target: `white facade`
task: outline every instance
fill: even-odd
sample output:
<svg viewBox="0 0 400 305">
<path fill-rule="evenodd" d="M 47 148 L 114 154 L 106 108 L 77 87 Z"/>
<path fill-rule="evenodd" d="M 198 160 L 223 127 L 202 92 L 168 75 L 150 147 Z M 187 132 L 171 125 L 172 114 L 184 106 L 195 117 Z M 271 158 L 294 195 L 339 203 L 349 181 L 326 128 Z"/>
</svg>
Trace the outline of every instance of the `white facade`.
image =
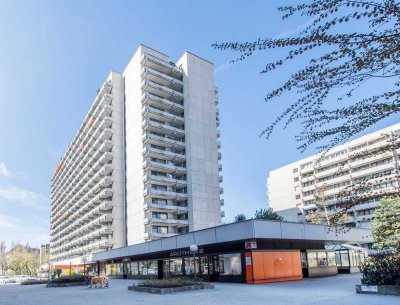
<svg viewBox="0 0 400 305">
<path fill-rule="evenodd" d="M 219 123 L 218 102 L 213 77 L 213 64 L 188 52 L 184 53 L 175 65 L 168 56 L 141 44 L 122 74 L 112 72 L 100 90 L 83 123 L 57 168 L 52 180 L 51 241 L 51 260 L 56 261 L 89 254 L 102 250 L 107 250 L 215 226 L 221 224 L 222 189 L 219 185 L 222 181 L 220 160 Z"/>
<path fill-rule="evenodd" d="M 351 208 L 351 219 L 347 222 L 358 227 L 368 227 L 381 197 L 399 192 L 399 166 L 400 142 L 398 138 L 400 134 L 400 124 L 396 124 L 338 146 L 323 154 L 315 155 L 295 162 L 270 172 L 267 182 L 269 205 L 288 221 L 306 221 L 308 211 L 316 209 L 314 194 L 317 188 L 324 186 L 324 194 L 328 208 L 328 212 L 340 208 L 342 204 L 346 203 L 343 193 L 349 194 L 349 198 L 356 198 L 359 202 Z"/>
</svg>

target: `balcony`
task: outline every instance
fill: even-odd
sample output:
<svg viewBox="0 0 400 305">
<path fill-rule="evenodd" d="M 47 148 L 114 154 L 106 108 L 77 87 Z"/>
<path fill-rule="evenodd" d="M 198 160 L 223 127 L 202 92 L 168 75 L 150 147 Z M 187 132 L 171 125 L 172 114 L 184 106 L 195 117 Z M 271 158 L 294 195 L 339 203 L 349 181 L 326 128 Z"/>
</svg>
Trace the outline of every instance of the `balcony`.
<svg viewBox="0 0 400 305">
<path fill-rule="evenodd" d="M 147 174 L 145 174 L 143 178 L 143 181 L 145 184 L 150 183 L 148 184 L 155 183 L 156 183 L 167 186 L 173 186 L 177 184 L 177 180 L 171 177 L 162 176 Z"/>
<path fill-rule="evenodd" d="M 366 164 L 375 162 L 381 160 L 389 158 L 393 156 L 392 152 L 384 152 L 386 153 L 381 153 L 378 155 L 369 157 L 369 158 L 355 160 L 350 163 L 351 167 L 355 168 L 356 167 Z"/>
<path fill-rule="evenodd" d="M 163 205 L 151 203 L 145 203 L 144 205 L 144 209 L 145 211 L 149 211 L 168 212 L 176 212 L 182 207 L 180 207 L 173 205 Z M 186 210 L 187 212 L 187 207 Z"/>
<path fill-rule="evenodd" d="M 165 74 L 175 78 L 179 80 L 182 78 L 182 71 L 176 67 L 165 61 L 152 55 L 148 54 L 143 54 L 141 58 L 141 64 L 145 66 L 161 72 Z"/>
<path fill-rule="evenodd" d="M 185 148 L 185 142 L 176 139 L 165 137 L 163 137 L 149 133 L 145 134 L 142 139 L 145 144 L 163 145 L 167 147 L 177 147 L 181 149 Z"/>
<path fill-rule="evenodd" d="M 149 197 L 156 196 L 157 198 L 166 199 L 173 199 L 177 198 L 177 193 L 172 191 L 162 190 L 158 190 L 151 188 L 146 188 L 143 193 L 144 198 L 145 197 Z"/>
<path fill-rule="evenodd" d="M 180 103 L 183 102 L 183 94 L 180 92 L 174 90 L 165 86 L 160 85 L 154 82 L 147 80 L 143 80 L 141 84 L 141 88 L 142 90 L 154 95 Z"/>
<path fill-rule="evenodd" d="M 391 170 L 395 169 L 393 161 L 389 163 L 387 163 L 380 165 L 372 167 L 370 167 L 360 170 L 356 171 L 352 171 L 351 174 L 352 178 L 357 178 L 372 174 L 382 172 L 387 170 Z"/>
<path fill-rule="evenodd" d="M 317 172 L 317 167 L 316 170 L 314 173 L 314 174 L 316 178 L 320 178 L 334 174 L 342 173 L 344 171 L 349 170 L 350 166 L 347 164 L 343 166 L 334 167 L 334 168 L 327 169 L 321 172 Z"/>
<path fill-rule="evenodd" d="M 224 206 L 224 199 L 220 199 L 220 206 Z"/>
<path fill-rule="evenodd" d="M 148 218 L 148 221 L 147 225 L 155 225 L 172 226 L 177 226 L 178 224 L 178 220 L 176 219 L 170 219 L 152 218 Z"/>
<path fill-rule="evenodd" d="M 162 133 L 168 135 L 177 135 L 182 137 L 186 134 L 185 133 L 184 129 L 175 127 L 171 124 L 165 123 L 161 123 L 153 121 L 149 119 L 145 119 L 142 123 L 142 128 L 146 131 L 151 130 L 158 133 Z"/>
<path fill-rule="evenodd" d="M 149 93 L 146 92 L 142 94 L 141 100 L 143 105 L 155 106 L 155 107 L 164 109 L 165 110 L 178 115 L 178 116 L 184 112 L 184 108 L 182 104 L 182 102 L 177 102 Z"/>
<path fill-rule="evenodd" d="M 142 109 L 142 113 L 143 117 L 156 119 L 157 120 L 164 121 L 169 123 L 174 122 L 178 122 L 183 126 L 184 122 L 184 118 L 168 111 L 157 109 L 151 106 L 144 106 Z"/>
<path fill-rule="evenodd" d="M 183 89 L 183 82 L 180 80 L 163 73 L 148 67 L 143 67 L 141 71 L 141 77 L 142 77 L 150 81 L 152 81 L 161 85 L 170 87 L 170 88 L 181 92 Z"/>
<path fill-rule="evenodd" d="M 148 170 L 153 170 L 157 171 L 157 170 L 168 173 L 173 173 L 175 172 L 177 167 L 173 164 L 169 163 L 163 163 L 147 160 L 146 159 L 143 163 L 143 169 Z"/>
<path fill-rule="evenodd" d="M 143 150 L 143 153 L 144 157 L 153 157 L 161 159 L 165 159 L 170 161 L 175 159 L 183 161 L 186 159 L 185 155 L 180 153 L 176 153 L 172 151 L 159 149 L 149 146 L 145 146 Z"/>
<path fill-rule="evenodd" d="M 309 204 L 303 207 L 305 208 L 302 208 L 306 211 L 313 210 L 317 208 L 318 207 L 314 204 Z"/>
<path fill-rule="evenodd" d="M 170 237 L 178 235 L 177 233 L 156 233 L 152 232 L 150 236 L 151 236 L 150 238 L 154 239 L 158 239 L 163 238 Z"/>
</svg>

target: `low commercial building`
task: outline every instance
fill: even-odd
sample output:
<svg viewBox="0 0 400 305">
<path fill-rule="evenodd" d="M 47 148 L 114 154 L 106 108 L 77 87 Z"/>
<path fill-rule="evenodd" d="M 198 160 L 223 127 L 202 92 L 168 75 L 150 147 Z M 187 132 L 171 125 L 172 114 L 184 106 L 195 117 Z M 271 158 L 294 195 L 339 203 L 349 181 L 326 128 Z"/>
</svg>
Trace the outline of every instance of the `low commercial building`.
<svg viewBox="0 0 400 305">
<path fill-rule="evenodd" d="M 372 239 L 370 230 L 353 228 L 345 232 L 337 232 L 327 227 L 319 225 L 272 221 L 256 220 L 249 220 L 242 222 L 218 226 L 185 234 L 93 254 L 92 261 L 87 263 L 86 268 L 94 273 L 123 278 L 165 278 L 197 274 L 209 281 L 239 282 L 252 284 L 282 281 L 301 280 L 305 276 L 316 277 L 334 275 L 338 272 L 335 256 L 335 251 L 326 250 L 326 246 L 345 242 L 351 244 L 361 244 L 370 243 Z M 190 251 L 190 245 L 198 245 L 197 254 Z"/>
</svg>

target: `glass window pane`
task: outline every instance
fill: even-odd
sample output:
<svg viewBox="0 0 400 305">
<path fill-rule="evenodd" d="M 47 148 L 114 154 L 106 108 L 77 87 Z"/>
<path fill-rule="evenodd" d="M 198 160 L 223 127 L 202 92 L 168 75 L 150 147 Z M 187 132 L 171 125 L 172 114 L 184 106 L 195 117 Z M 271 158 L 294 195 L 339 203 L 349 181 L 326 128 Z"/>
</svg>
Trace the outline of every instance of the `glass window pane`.
<svg viewBox="0 0 400 305">
<path fill-rule="evenodd" d="M 327 256 L 326 252 L 319 252 L 317 253 L 318 259 L 318 264 L 320 267 L 324 267 L 327 266 Z"/>
<path fill-rule="evenodd" d="M 317 259 L 317 253 L 315 252 L 309 252 L 307 253 L 308 261 L 308 266 L 311 267 L 316 267 L 318 266 Z"/>
<path fill-rule="evenodd" d="M 328 252 L 328 266 L 336 266 L 336 257 L 335 252 Z"/>
<path fill-rule="evenodd" d="M 345 251 L 341 251 L 340 256 L 341 254 L 341 258 L 342 266 L 350 266 L 349 260 L 349 256 L 347 252 Z"/>
<path fill-rule="evenodd" d="M 236 254 L 232 254 L 220 255 L 220 260 L 222 259 L 223 262 L 221 270 L 221 274 L 226 275 L 241 275 L 242 273 L 241 260 L 241 255 L 238 253 L 234 253 Z M 220 265 L 221 267 L 221 263 L 220 261 Z"/>
</svg>

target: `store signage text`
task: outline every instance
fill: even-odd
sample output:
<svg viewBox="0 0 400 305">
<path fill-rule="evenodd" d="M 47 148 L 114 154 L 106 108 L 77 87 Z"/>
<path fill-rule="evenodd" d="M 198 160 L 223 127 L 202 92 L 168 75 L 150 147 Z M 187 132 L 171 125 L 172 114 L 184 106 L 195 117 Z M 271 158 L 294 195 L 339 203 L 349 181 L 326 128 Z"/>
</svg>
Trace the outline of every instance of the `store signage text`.
<svg viewBox="0 0 400 305">
<path fill-rule="evenodd" d="M 170 252 L 170 257 L 177 257 L 186 256 L 190 256 L 194 254 L 192 251 L 188 250 L 180 250 L 176 251 Z M 196 254 L 204 254 L 204 249 L 200 247 Z"/>
</svg>

